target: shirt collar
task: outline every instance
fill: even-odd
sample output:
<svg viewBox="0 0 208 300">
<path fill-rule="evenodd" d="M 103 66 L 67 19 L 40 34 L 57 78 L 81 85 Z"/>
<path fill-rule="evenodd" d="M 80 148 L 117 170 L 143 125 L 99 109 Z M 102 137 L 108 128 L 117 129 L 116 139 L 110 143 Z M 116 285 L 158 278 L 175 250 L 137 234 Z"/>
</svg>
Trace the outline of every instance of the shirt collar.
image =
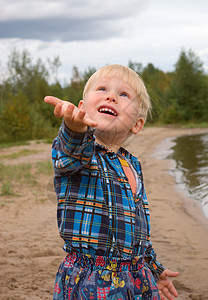
<svg viewBox="0 0 208 300">
<path fill-rule="evenodd" d="M 111 150 L 107 147 L 103 145 L 98 143 L 99 142 L 95 142 L 95 148 L 100 151 L 107 154 L 112 157 L 116 157 L 120 154 L 128 158 L 130 158 L 130 153 L 125 149 L 121 147 L 119 149 L 116 154 L 115 152 Z"/>
</svg>

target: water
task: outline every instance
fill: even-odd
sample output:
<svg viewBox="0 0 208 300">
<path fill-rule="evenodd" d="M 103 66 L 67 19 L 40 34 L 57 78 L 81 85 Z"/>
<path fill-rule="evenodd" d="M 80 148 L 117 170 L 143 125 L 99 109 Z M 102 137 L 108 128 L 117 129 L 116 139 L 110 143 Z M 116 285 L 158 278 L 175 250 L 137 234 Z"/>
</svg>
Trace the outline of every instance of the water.
<svg viewBox="0 0 208 300">
<path fill-rule="evenodd" d="M 203 134 L 199 135 L 193 135 L 180 137 L 172 140 L 171 151 L 166 158 L 170 159 L 174 159 L 175 163 L 175 167 L 173 171 L 176 179 L 177 184 L 193 198 L 201 203 L 205 215 L 208 219 L 208 134 Z"/>
</svg>

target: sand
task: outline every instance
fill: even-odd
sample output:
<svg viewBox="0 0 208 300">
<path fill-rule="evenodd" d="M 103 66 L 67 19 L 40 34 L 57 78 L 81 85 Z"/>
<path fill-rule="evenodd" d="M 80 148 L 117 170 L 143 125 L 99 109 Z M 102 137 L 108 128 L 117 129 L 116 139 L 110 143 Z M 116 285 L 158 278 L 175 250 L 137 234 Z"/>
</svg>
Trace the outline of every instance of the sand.
<svg viewBox="0 0 208 300">
<path fill-rule="evenodd" d="M 53 173 L 45 175 L 34 170 L 37 162 L 50 161 L 50 145 L 32 142 L 30 145 L 14 147 L 0 150 L 0 164 L 17 166 L 29 162 L 36 177 L 36 182 L 18 181 L 12 182 L 13 195 L 1 196 L 0 203 L 0 299 L 4 300 L 41 299 L 52 299 L 52 295 L 54 280 L 57 269 L 65 254 L 62 248 L 63 244 L 58 232 L 56 222 L 56 200 L 53 191 Z M 181 275 L 173 280 L 179 294 L 178 299 L 185 300 L 203 300 L 208 299 L 208 219 L 206 219 L 198 202 L 188 197 L 176 186 L 175 180 L 170 171 L 172 164 L 169 160 L 158 160 L 155 156 L 156 148 L 158 153 L 164 150 L 162 142 L 165 138 L 204 132 L 208 132 L 208 129 L 180 129 L 168 128 L 145 128 L 128 147 L 131 152 L 138 157 L 142 163 L 146 190 L 148 196 L 151 214 L 152 240 L 160 262 L 166 267 L 174 271 L 179 271 Z M 25 157 L 20 157 L 10 160 L 6 159 L 5 155 L 17 152 L 23 149 L 33 149 L 41 152 Z M 0 180 L 0 192 L 2 184 Z"/>
</svg>

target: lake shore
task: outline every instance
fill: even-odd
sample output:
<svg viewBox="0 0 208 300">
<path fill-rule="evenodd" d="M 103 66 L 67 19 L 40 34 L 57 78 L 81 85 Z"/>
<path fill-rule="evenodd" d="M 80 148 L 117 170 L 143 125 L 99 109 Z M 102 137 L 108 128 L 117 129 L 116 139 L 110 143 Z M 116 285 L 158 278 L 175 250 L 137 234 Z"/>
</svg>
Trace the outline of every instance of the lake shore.
<svg viewBox="0 0 208 300">
<path fill-rule="evenodd" d="M 158 260 L 164 264 L 164 266 L 174 271 L 179 271 L 181 275 L 176 278 L 173 281 L 179 293 L 178 299 L 184 300 L 189 299 L 208 299 L 207 293 L 208 293 L 207 281 L 208 275 L 208 220 L 203 213 L 201 205 L 196 201 L 186 196 L 176 185 L 175 178 L 171 175 L 170 170 L 172 166 L 172 161 L 166 160 L 161 160 L 156 158 L 155 151 L 160 152 L 168 150 L 160 148 L 165 144 L 160 142 L 168 138 L 194 134 L 207 133 L 208 129 L 188 129 L 166 128 L 146 128 L 128 147 L 141 161 L 143 168 L 145 186 L 149 202 L 151 214 L 152 242 L 158 255 Z M 186 150 L 191 152 L 191 149 Z"/>
<path fill-rule="evenodd" d="M 155 148 L 159 149 L 161 140 L 171 137 L 208 132 L 208 129 L 151 128 L 147 127 L 129 144 L 128 149 L 141 160 L 143 169 L 145 186 L 149 202 L 151 214 L 152 240 L 160 262 L 169 269 L 180 272 L 180 276 L 173 280 L 178 291 L 180 300 L 207 300 L 208 256 L 208 223 L 198 202 L 185 196 L 176 186 L 174 177 L 169 173 L 171 161 L 156 159 L 154 155 Z M 56 198 L 53 191 L 53 177 L 52 173 L 48 175 L 41 173 L 35 174 L 36 182 L 26 183 L 26 178 L 24 183 L 12 182 L 13 195 L 1 196 L 0 217 L 1 232 L 0 237 L 0 262 L 1 266 L 0 273 L 0 291 L 1 299 L 14 300 L 30 299 L 34 300 L 43 299 L 48 300 L 52 298 L 54 280 L 58 267 L 65 255 L 62 249 L 63 244 L 58 232 L 56 220 Z M 37 150 L 37 153 L 27 157 L 19 157 L 15 159 L 13 164 L 7 159 L 0 161 L 6 166 L 12 165 L 17 166 L 29 162 L 31 166 L 31 172 L 34 172 L 37 163 L 50 160 L 50 145 L 32 142 L 30 145 L 14 147 L 6 149 L 0 149 L 0 156 L 24 150 Z"/>
</svg>

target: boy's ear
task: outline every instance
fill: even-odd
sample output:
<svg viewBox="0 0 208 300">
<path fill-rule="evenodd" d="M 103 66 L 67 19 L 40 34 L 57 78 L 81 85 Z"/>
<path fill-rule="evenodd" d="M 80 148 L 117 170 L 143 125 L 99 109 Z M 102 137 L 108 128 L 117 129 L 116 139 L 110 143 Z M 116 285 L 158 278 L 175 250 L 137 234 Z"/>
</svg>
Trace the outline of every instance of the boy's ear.
<svg viewBox="0 0 208 300">
<path fill-rule="evenodd" d="M 142 131 L 143 127 L 144 127 L 144 123 L 145 123 L 143 118 L 139 118 L 133 127 L 132 127 L 131 131 L 135 134 L 140 133 L 138 132 Z"/>
<path fill-rule="evenodd" d="M 78 109 L 83 110 L 84 108 L 84 101 L 82 100 L 80 100 L 78 105 Z"/>
</svg>

